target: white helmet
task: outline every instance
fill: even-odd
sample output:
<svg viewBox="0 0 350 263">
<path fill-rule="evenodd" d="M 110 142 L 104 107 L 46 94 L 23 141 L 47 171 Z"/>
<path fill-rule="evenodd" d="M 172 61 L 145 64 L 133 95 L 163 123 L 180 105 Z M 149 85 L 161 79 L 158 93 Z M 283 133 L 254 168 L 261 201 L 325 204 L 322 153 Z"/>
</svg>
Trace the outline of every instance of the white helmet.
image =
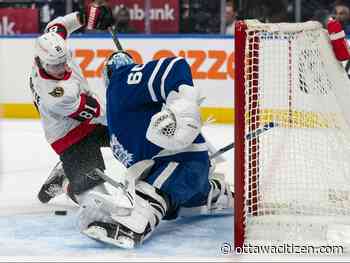
<svg viewBox="0 0 350 263">
<path fill-rule="evenodd" d="M 68 52 L 65 40 L 61 36 L 54 32 L 48 32 L 37 38 L 35 46 L 35 57 L 39 57 L 41 65 L 45 68 L 49 65 L 55 65 L 59 64 L 66 63 L 68 58 Z"/>
</svg>

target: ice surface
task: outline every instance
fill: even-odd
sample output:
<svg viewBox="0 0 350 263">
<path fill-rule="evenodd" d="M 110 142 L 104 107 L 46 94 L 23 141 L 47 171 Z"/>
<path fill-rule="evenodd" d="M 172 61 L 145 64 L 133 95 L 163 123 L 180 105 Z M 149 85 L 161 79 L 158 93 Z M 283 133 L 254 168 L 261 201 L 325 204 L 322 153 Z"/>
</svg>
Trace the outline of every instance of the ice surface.
<svg viewBox="0 0 350 263">
<path fill-rule="evenodd" d="M 0 152 L 1 156 L 0 177 L 0 259 L 12 260 L 21 259 L 71 261 L 77 260 L 92 261 L 98 260 L 105 261 L 117 261 L 122 259 L 147 261 L 170 260 L 199 260 L 228 261 L 232 260 L 232 254 L 224 255 L 220 249 L 224 242 L 232 243 L 233 235 L 233 215 L 202 216 L 187 218 L 181 218 L 174 221 L 164 221 L 149 240 L 147 240 L 141 248 L 130 250 L 120 249 L 91 240 L 78 232 L 75 219 L 76 207 L 63 196 L 46 205 L 42 204 L 37 200 L 36 196 L 39 189 L 58 159 L 56 155 L 45 140 L 40 122 L 36 120 L 1 120 L 0 125 Z M 203 132 L 212 142 L 218 148 L 225 146 L 233 141 L 233 125 L 210 125 L 203 128 Z M 113 157 L 107 147 L 103 152 L 106 159 L 107 170 L 121 172 L 122 168 Z M 227 161 L 226 168 L 229 180 L 233 181 L 233 151 L 223 154 Z M 53 210 L 68 210 L 68 216 L 55 216 Z"/>
</svg>

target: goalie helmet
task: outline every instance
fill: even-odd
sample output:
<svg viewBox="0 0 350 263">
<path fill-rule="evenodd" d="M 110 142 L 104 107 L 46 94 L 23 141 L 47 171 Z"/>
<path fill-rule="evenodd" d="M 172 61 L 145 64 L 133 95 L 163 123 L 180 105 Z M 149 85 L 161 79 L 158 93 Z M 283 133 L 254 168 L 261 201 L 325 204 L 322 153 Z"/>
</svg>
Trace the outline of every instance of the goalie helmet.
<svg viewBox="0 0 350 263">
<path fill-rule="evenodd" d="M 103 76 L 106 88 L 108 86 L 111 78 L 114 71 L 121 67 L 126 65 L 133 64 L 134 62 L 131 56 L 127 52 L 121 51 L 117 51 L 119 52 L 115 52 L 109 56 L 105 63 L 103 71 Z"/>
<path fill-rule="evenodd" d="M 35 55 L 36 59 L 39 59 L 40 64 L 44 69 L 46 71 L 50 74 L 60 74 L 65 71 L 68 58 L 68 52 L 65 40 L 61 36 L 54 32 L 48 32 L 39 37 L 36 41 L 35 46 Z"/>
</svg>

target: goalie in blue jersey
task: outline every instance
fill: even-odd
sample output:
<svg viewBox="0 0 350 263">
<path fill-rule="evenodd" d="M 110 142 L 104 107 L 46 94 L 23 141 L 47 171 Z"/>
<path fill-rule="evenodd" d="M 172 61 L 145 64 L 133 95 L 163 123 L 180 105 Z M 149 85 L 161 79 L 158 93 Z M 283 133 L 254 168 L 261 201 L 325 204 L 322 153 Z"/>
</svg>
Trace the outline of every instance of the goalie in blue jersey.
<svg viewBox="0 0 350 263">
<path fill-rule="evenodd" d="M 164 58 L 137 65 L 126 52 L 116 52 L 110 56 L 104 69 L 104 75 L 107 91 L 107 118 L 112 151 L 115 157 L 128 168 L 126 174 L 127 184 L 119 184 L 112 178 L 106 179 L 120 189 L 118 198 L 103 193 L 92 193 L 80 210 L 80 230 L 89 237 L 121 247 L 131 248 L 141 244 L 150 235 L 163 219 L 174 219 L 183 211 L 204 211 L 210 214 L 213 210 L 232 207 L 232 194 L 222 178 L 215 178 L 209 157 L 208 144 L 201 134 L 202 121 L 200 116 L 199 105 L 201 100 L 198 88 L 194 87 L 190 68 L 187 62 L 181 57 Z"/>
</svg>

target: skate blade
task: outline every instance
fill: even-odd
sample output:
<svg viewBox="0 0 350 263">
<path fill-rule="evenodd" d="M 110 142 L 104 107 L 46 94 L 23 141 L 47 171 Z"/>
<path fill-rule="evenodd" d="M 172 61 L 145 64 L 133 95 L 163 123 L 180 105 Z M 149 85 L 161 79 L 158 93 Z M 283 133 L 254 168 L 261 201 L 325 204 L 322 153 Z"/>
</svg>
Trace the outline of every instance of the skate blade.
<svg viewBox="0 0 350 263">
<path fill-rule="evenodd" d="M 128 237 L 122 236 L 117 239 L 110 238 L 107 236 L 107 232 L 104 228 L 96 226 L 92 226 L 82 231 L 83 233 L 84 234 L 93 239 L 99 241 L 113 245 L 122 248 L 129 249 L 133 249 L 135 246 L 134 241 Z"/>
</svg>

